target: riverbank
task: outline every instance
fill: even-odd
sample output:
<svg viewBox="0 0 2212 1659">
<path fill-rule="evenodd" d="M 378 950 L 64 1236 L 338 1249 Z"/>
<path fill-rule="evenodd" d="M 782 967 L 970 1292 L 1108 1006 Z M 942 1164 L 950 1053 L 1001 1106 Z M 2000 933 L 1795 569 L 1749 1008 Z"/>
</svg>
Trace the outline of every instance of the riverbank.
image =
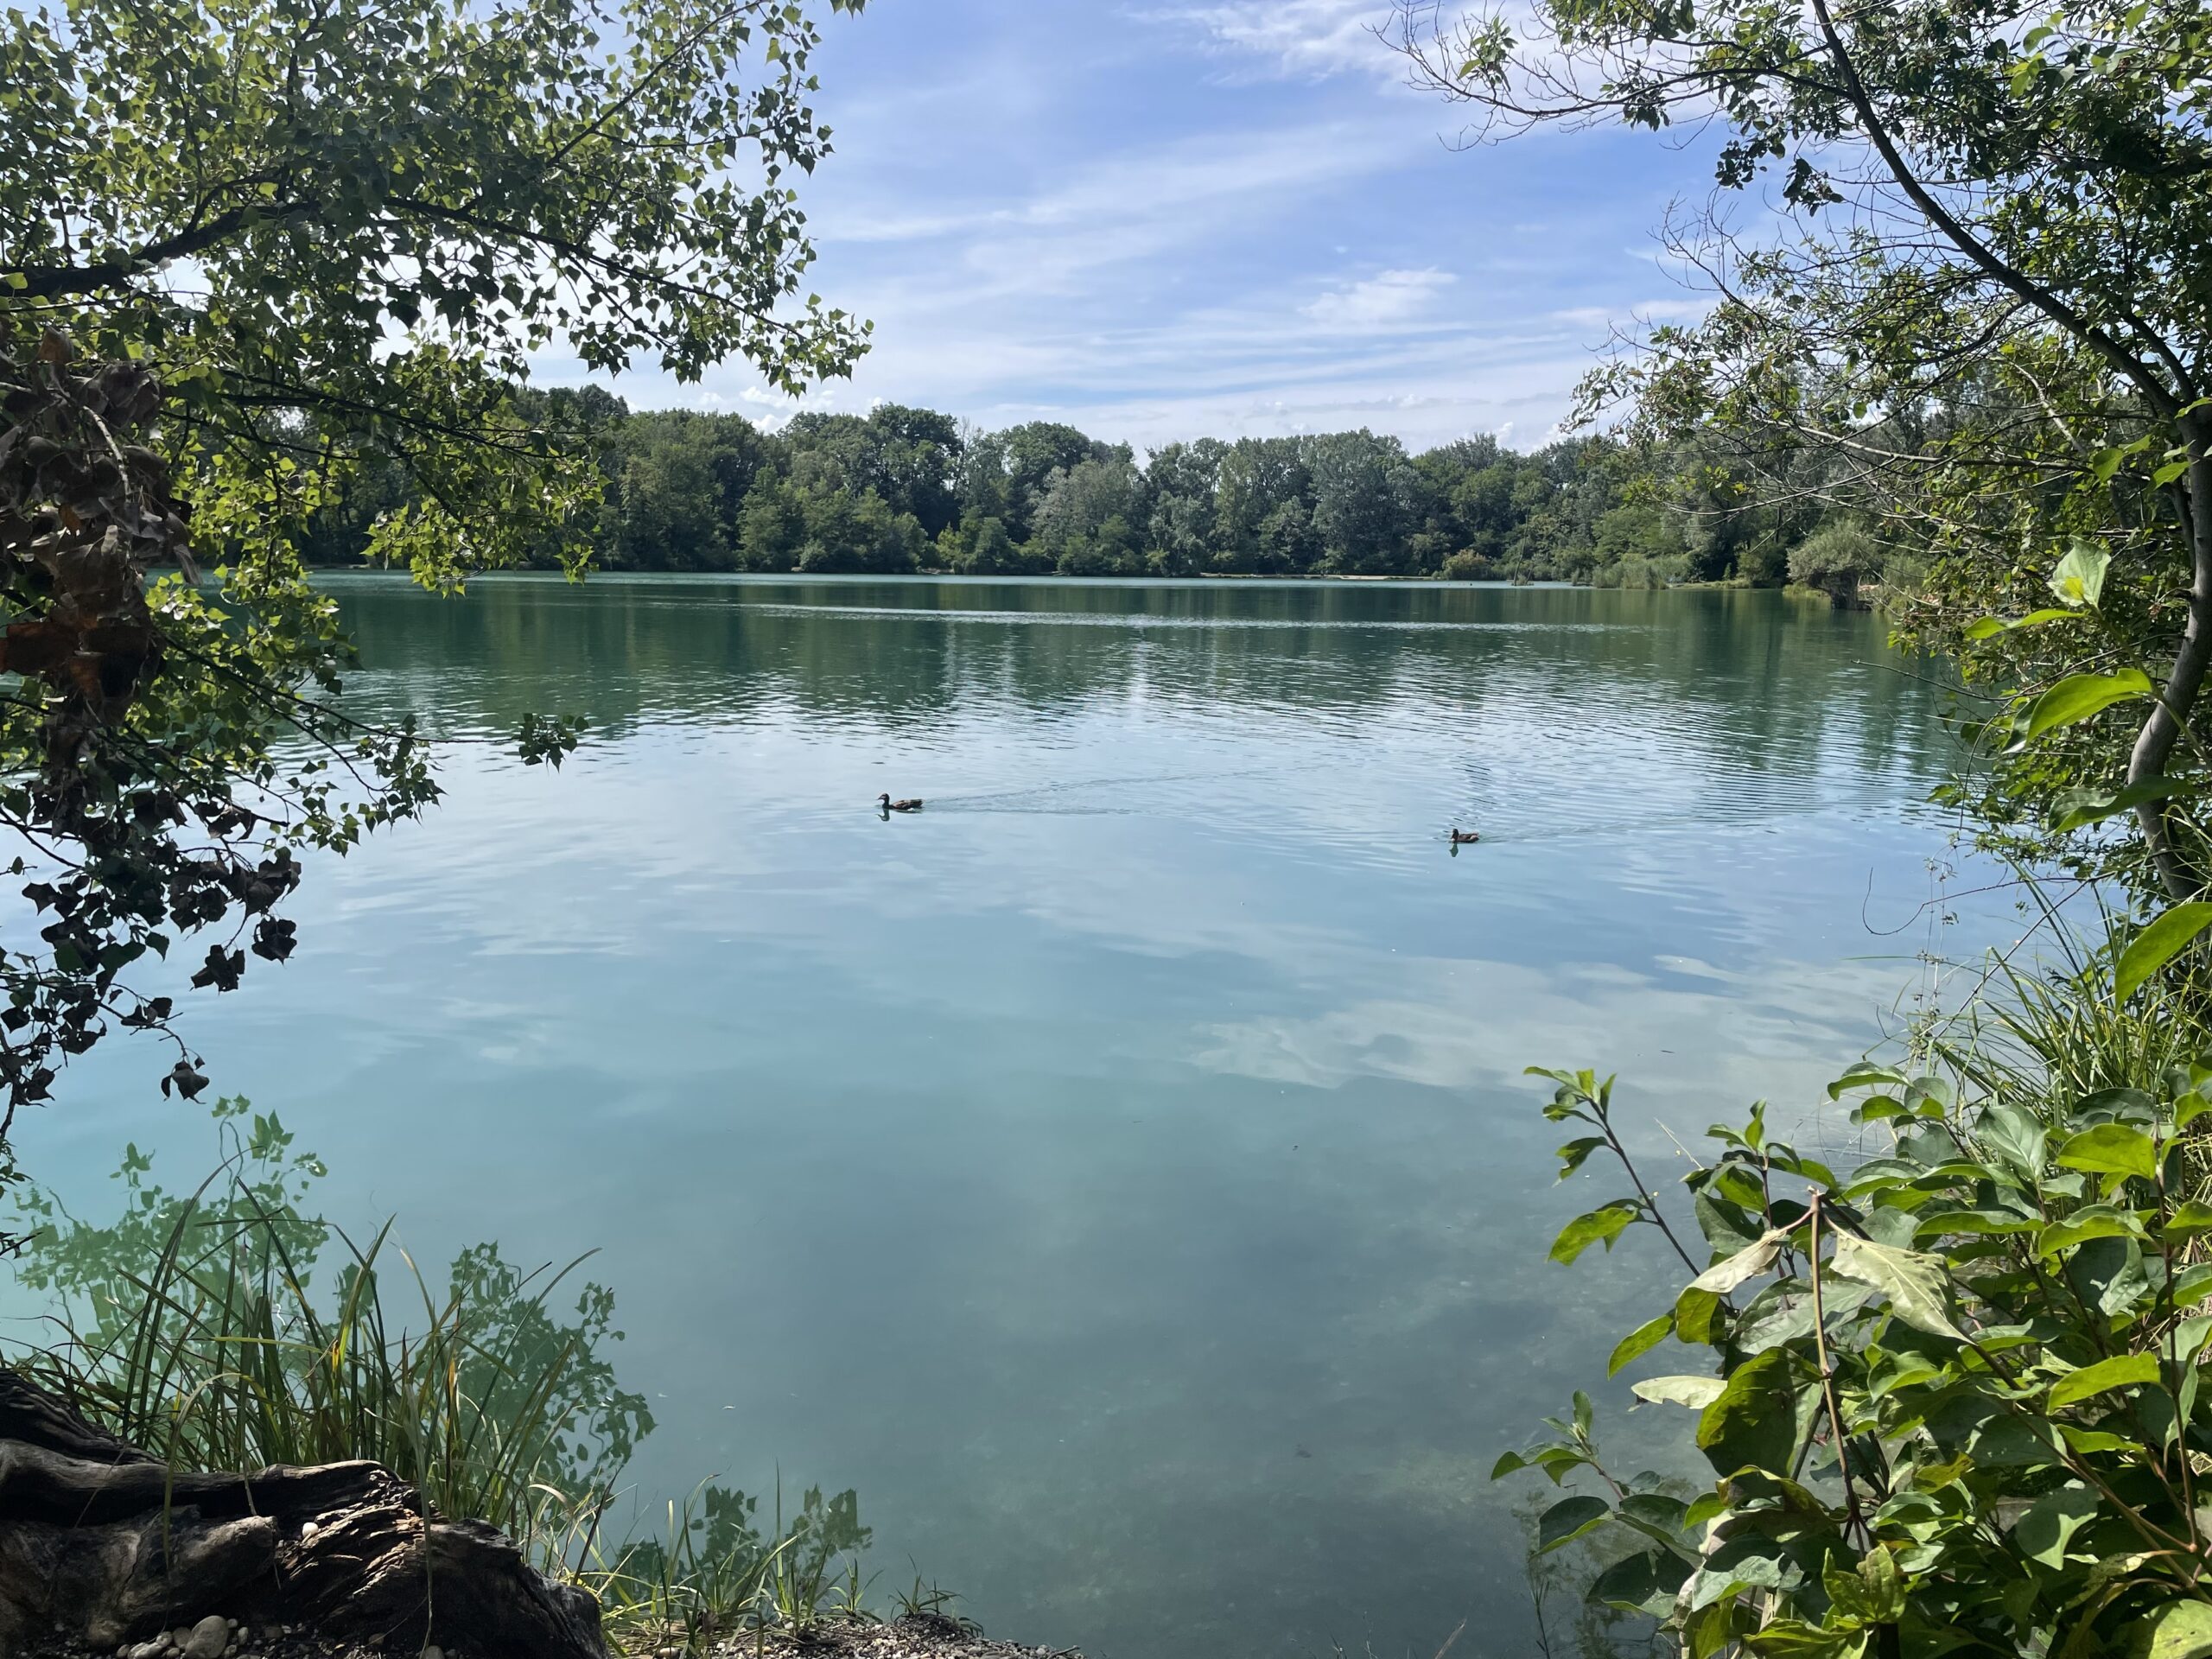
<svg viewBox="0 0 2212 1659">
<path fill-rule="evenodd" d="M 881 1624 L 831 1624 L 801 1632 L 772 1630 L 758 1637 L 749 1633 L 724 1642 L 712 1651 L 721 1659 L 1082 1659 L 1077 1649 L 1033 1648 L 993 1640 L 948 1617 L 922 1614 Z M 657 1649 L 630 1649 L 633 1656 L 651 1652 L 656 1659 L 676 1659 L 682 1649 L 664 1648 Z"/>
<path fill-rule="evenodd" d="M 620 1659 L 690 1659 L 702 1655 L 715 1659 L 1082 1659 L 1077 1649 L 1033 1648 L 992 1640 L 950 1618 L 924 1614 L 880 1624 L 830 1624 L 803 1631 L 770 1630 L 731 1637 L 710 1647 L 685 1647 L 679 1641 L 618 1637 L 609 1645 Z M 243 1643 L 234 1627 L 228 1644 L 217 1651 L 259 1659 L 397 1659 L 393 1651 L 379 1644 L 333 1641 L 293 1632 L 264 1635 L 247 1630 Z M 111 1649 L 57 1643 L 25 1655 L 23 1659 L 82 1659 L 88 1654 L 107 1655 Z M 124 1658 L 149 1649 L 146 1659 L 191 1651 L 188 1644 L 156 1640 L 111 1650 Z M 434 1646 L 423 1650 L 424 1659 L 471 1659 L 469 1655 Z"/>
</svg>

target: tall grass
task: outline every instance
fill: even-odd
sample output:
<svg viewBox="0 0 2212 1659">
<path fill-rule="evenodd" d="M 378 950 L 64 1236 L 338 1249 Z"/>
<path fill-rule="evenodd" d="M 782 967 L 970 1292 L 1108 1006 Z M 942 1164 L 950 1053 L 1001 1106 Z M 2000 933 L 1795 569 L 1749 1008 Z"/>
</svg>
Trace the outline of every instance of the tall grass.
<svg viewBox="0 0 2212 1659">
<path fill-rule="evenodd" d="M 172 1196 L 149 1179 L 150 1161 L 133 1146 L 118 1171 L 124 1214 L 105 1226 L 77 1220 L 46 1192 L 18 1192 L 31 1237 L 16 1273 L 54 1303 L 41 1335 L 10 1360 L 93 1423 L 184 1468 L 214 1471 L 372 1459 L 420 1489 L 440 1513 L 499 1526 L 543 1569 L 594 1591 L 613 1623 L 698 1641 L 744 1627 L 860 1616 L 859 1552 L 868 1540 L 851 1491 L 830 1499 L 811 1489 L 787 1523 L 779 1492 L 772 1531 L 763 1537 L 752 1498 L 709 1484 L 670 1514 L 665 1535 L 606 1537 L 625 1465 L 654 1421 L 642 1395 L 621 1389 L 602 1347 L 617 1339 L 611 1292 L 576 1278 L 585 1259 L 525 1273 L 485 1244 L 463 1251 L 438 1284 L 391 1241 L 389 1222 L 362 1243 L 309 1211 L 308 1194 L 325 1171 L 270 1115 L 254 1115 L 242 1100 L 214 1108 L 226 1154 L 217 1172 L 189 1195 Z"/>
<path fill-rule="evenodd" d="M 443 1514 L 486 1521 L 528 1542 L 561 1510 L 600 1503 L 652 1419 L 642 1397 L 620 1389 L 597 1345 L 608 1337 L 613 1299 L 597 1285 L 578 1286 L 572 1323 L 551 1303 L 585 1258 L 556 1270 L 518 1271 L 487 1245 L 462 1253 L 439 1288 L 391 1241 L 389 1223 L 364 1244 L 300 1208 L 308 1184 L 322 1173 L 271 1115 L 242 1126 L 243 1102 L 217 1108 L 230 1155 L 195 1192 L 175 1198 L 145 1182 L 149 1163 L 132 1147 L 121 1171 L 126 1211 L 119 1224 L 100 1228 L 66 1216 L 43 1194 L 25 1200 L 39 1223 L 17 1274 L 56 1299 L 47 1339 L 18 1363 L 91 1421 L 183 1467 L 214 1470 L 371 1458 L 418 1487 Z"/>
<path fill-rule="evenodd" d="M 2132 935 L 2127 925 L 2106 912 L 2103 940 L 2095 942 L 2046 907 L 2048 950 L 2033 970 L 1999 963 L 1960 1012 L 1931 1028 L 1923 1039 L 1929 1057 L 1952 1071 L 1970 1095 L 2018 1102 L 2053 1124 L 2070 1120 L 2084 1099 L 2124 1091 L 2168 1100 L 2193 1086 L 2192 1069 L 2212 1064 L 2212 967 L 2201 958 L 2181 963 L 2122 1001 L 2114 996 L 2114 963 Z M 2212 1200 L 2212 1119 L 2200 1119 L 2183 1140 L 2183 1177 L 2190 1188 L 2183 1197 Z"/>
</svg>

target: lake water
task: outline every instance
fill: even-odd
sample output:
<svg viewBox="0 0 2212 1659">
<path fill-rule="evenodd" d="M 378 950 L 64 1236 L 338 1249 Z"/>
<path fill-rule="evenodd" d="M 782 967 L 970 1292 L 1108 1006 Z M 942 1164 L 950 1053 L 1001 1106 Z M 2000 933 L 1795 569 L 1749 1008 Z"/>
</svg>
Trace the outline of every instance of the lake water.
<svg viewBox="0 0 2212 1659">
<path fill-rule="evenodd" d="M 1922 802 L 1955 758 L 1933 687 L 1885 649 L 1879 622 L 1773 594 L 1318 585 L 630 580 L 485 582 L 459 603 L 366 576 L 333 582 L 364 651 L 360 704 L 461 739 L 498 736 L 529 709 L 589 715 L 592 734 L 563 772 L 521 768 L 486 742 L 446 751 L 447 803 L 307 883 L 296 957 L 188 1012 L 218 1089 L 276 1109 L 330 1162 L 333 1218 L 380 1219 L 430 1260 L 483 1237 L 532 1262 L 601 1245 L 592 1271 L 620 1294 L 622 1370 L 661 1420 L 634 1472 L 645 1497 L 679 1495 L 698 1479 L 858 1487 L 886 1589 L 921 1569 L 995 1632 L 1121 1659 L 1432 1653 L 1464 1618 L 1459 1656 L 1529 1650 L 1517 1482 L 1491 1485 L 1489 1465 L 1585 1384 L 1634 1468 L 1668 1428 L 1602 1380 L 1605 1357 L 1666 1275 L 1641 1243 L 1567 1270 L 1543 1259 L 1559 1223 L 1611 1193 L 1610 1178 L 1557 1185 L 1529 1063 L 1611 1069 L 1654 1180 L 1685 1139 L 1760 1096 L 1815 1141 L 1820 1084 L 1912 1012 L 1951 825 Z M 72 1072 L 66 1103 L 22 1126 L 24 1161 L 92 1215 L 124 1138 L 158 1148 L 172 1178 L 205 1171 L 211 1132 L 149 1087 L 166 1058 L 113 1044 Z M 1942 943 L 1955 952 L 1997 933 L 2005 912 L 1968 907 Z M 880 820 L 880 792 L 927 798 L 923 814 Z"/>
</svg>

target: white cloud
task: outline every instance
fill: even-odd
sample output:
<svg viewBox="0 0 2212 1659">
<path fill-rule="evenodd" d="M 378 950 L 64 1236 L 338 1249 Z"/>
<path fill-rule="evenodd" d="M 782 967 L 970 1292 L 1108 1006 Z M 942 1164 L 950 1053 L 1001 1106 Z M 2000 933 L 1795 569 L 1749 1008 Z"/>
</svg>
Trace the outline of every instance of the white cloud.
<svg viewBox="0 0 2212 1659">
<path fill-rule="evenodd" d="M 1708 297 L 1644 301 L 1624 308 L 1582 307 L 1562 309 L 1548 314 L 1554 320 L 1599 337 L 1619 329 L 1639 327 L 1656 322 L 1691 320 L 1703 316 L 1713 302 Z"/>
<path fill-rule="evenodd" d="M 963 269 L 957 291 L 963 303 L 999 292 L 1060 293 L 1096 270 L 1200 248 L 1238 225 L 1258 226 L 1289 216 L 1314 193 L 1399 165 L 1427 135 L 1400 124 L 1328 122 L 1215 133 L 1167 143 L 1135 146 L 1087 162 L 1030 194 L 917 214 L 880 200 L 850 196 L 817 213 L 817 236 L 823 245 L 895 243 L 949 253 Z M 946 272 L 925 264 L 909 264 L 905 284 L 943 291 Z"/>
<path fill-rule="evenodd" d="M 1421 270 L 1393 270 L 1329 292 L 1301 308 L 1302 314 L 1329 330 L 1357 331 L 1384 328 L 1414 321 L 1427 314 L 1436 295 L 1458 279 L 1451 273 L 1433 267 Z"/>
<path fill-rule="evenodd" d="M 1276 73 L 1289 76 L 1321 76 L 1354 69 L 1396 70 L 1396 61 L 1376 31 L 1388 22 L 1392 9 L 1369 0 L 1234 0 L 1228 3 L 1188 5 L 1141 13 L 1145 19 L 1194 32 L 1211 47 L 1262 60 Z"/>
</svg>

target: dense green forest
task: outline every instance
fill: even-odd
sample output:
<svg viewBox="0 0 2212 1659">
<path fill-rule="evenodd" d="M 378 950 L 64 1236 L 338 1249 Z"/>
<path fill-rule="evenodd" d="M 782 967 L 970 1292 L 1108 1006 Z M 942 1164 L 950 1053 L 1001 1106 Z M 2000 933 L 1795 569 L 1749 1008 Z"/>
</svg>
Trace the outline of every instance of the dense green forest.
<svg viewBox="0 0 2212 1659">
<path fill-rule="evenodd" d="M 591 433 L 604 489 L 594 537 L 602 568 L 639 570 L 1103 575 L 1378 575 L 1569 581 L 1637 587 L 1729 579 L 1776 586 L 1791 575 L 1792 556 L 1823 527 L 1821 504 L 1752 507 L 1746 479 L 1687 449 L 1636 447 L 1605 435 L 1569 438 L 1524 454 L 1479 436 L 1414 454 L 1395 437 L 1367 432 L 1173 443 L 1144 457 L 1062 423 L 1038 422 L 985 432 L 939 411 L 882 404 L 867 416 L 805 412 L 772 433 L 737 415 L 632 410 L 594 387 L 537 398 L 551 423 Z M 308 551 L 318 563 L 351 563 L 363 555 L 372 524 L 408 500 L 404 474 L 393 467 L 365 472 L 316 523 Z"/>
</svg>

